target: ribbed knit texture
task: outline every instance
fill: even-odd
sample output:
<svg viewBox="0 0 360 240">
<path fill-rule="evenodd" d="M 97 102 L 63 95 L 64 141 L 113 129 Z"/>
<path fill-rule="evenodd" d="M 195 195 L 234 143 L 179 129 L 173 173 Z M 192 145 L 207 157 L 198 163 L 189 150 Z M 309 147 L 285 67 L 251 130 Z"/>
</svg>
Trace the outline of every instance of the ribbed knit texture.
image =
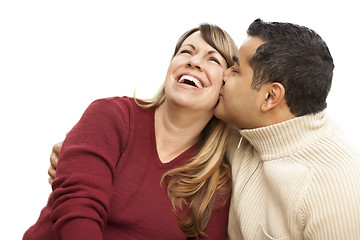
<svg viewBox="0 0 360 240">
<path fill-rule="evenodd" d="M 282 123 L 262 128 L 239 131 L 243 139 L 239 149 L 238 146 L 240 135 L 233 134 L 228 149 L 228 154 L 232 167 L 234 186 L 229 219 L 228 233 L 231 240 L 247 239 L 251 240 L 262 239 L 291 239 L 295 240 L 306 239 L 330 240 L 349 239 L 360 239 L 360 155 L 346 140 L 341 131 L 325 112 L 296 118 Z"/>
</svg>

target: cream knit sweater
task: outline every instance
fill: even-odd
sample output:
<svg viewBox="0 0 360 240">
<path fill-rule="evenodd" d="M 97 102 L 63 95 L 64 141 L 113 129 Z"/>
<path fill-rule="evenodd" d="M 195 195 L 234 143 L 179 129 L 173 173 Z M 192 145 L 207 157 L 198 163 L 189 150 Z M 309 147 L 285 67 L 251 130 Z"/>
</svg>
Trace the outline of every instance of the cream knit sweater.
<svg viewBox="0 0 360 240">
<path fill-rule="evenodd" d="M 230 209 L 228 232 L 230 240 L 283 239 L 314 239 L 321 240 L 360 239 L 360 154 L 347 143 L 341 131 L 325 112 L 296 118 L 282 123 L 262 128 L 239 131 L 243 137 L 239 147 L 240 134 L 232 134 L 228 149 L 228 156 L 232 166 L 233 182 L 233 194 Z"/>
</svg>

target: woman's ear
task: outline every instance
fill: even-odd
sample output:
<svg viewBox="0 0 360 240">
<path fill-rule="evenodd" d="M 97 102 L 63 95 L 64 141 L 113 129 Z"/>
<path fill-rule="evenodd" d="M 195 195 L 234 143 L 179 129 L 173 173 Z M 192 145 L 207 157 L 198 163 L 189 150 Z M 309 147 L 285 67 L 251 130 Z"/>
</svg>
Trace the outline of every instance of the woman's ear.
<svg viewBox="0 0 360 240">
<path fill-rule="evenodd" d="M 269 84 L 264 95 L 264 99 L 261 109 L 264 112 L 266 112 L 277 107 L 284 99 L 285 94 L 285 90 L 284 86 L 280 83 L 276 82 L 272 82 L 274 83 Z"/>
</svg>

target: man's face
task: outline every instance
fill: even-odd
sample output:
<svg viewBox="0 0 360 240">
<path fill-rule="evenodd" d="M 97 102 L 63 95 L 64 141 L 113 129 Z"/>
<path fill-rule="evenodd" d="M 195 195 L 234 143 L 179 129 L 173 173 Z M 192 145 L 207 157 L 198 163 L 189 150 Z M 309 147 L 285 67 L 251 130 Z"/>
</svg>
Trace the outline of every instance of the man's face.
<svg viewBox="0 0 360 240">
<path fill-rule="evenodd" d="M 253 71 L 249 64 L 249 60 L 259 46 L 265 42 L 257 37 L 250 37 L 240 46 L 238 53 L 238 60 L 233 67 L 231 67 L 225 71 L 223 79 L 225 83 L 220 93 L 219 102 L 215 110 L 215 116 L 220 119 L 221 119 L 230 124 L 238 127 L 242 129 L 256 128 L 261 126 L 261 107 L 260 107 L 263 97 L 260 91 L 255 90 L 251 88 L 251 84 L 254 72 Z"/>
</svg>

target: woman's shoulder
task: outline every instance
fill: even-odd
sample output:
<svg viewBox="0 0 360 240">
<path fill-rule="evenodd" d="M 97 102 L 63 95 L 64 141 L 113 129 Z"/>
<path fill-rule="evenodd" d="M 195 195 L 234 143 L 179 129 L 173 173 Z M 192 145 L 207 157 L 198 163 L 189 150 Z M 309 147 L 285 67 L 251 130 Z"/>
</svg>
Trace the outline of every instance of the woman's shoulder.
<svg viewBox="0 0 360 240">
<path fill-rule="evenodd" d="M 133 98 L 125 96 L 113 96 L 115 97 L 111 97 L 101 98 L 96 100 L 92 102 L 92 104 L 105 105 L 114 106 L 112 107 L 117 106 L 122 107 L 131 106 L 135 104 L 135 102 Z"/>
<path fill-rule="evenodd" d="M 126 115 L 131 114 L 132 111 L 133 113 L 133 109 L 137 107 L 135 102 L 133 98 L 125 96 L 120 97 L 116 96 L 117 97 L 111 97 L 101 98 L 96 100 L 92 102 L 88 108 L 88 110 L 90 110 L 107 114 L 112 115 L 124 114 Z"/>
<path fill-rule="evenodd" d="M 133 125 L 137 123 L 133 122 L 137 119 L 152 118 L 154 113 L 154 108 L 144 108 L 140 107 L 136 100 L 133 98 L 125 96 L 121 97 L 110 97 L 98 99 L 92 102 L 87 110 L 90 113 L 101 118 L 106 117 L 104 118 L 112 119 L 116 122 L 120 122 L 120 123 L 128 125 L 131 121 Z"/>
<path fill-rule="evenodd" d="M 144 108 L 140 106 L 143 104 L 143 101 L 138 99 L 135 99 L 131 97 L 125 96 L 113 96 L 115 97 L 111 97 L 101 98 L 96 100 L 91 104 L 104 105 L 108 105 L 108 107 L 112 107 L 127 108 L 142 110 L 147 109 L 149 108 Z"/>
</svg>

